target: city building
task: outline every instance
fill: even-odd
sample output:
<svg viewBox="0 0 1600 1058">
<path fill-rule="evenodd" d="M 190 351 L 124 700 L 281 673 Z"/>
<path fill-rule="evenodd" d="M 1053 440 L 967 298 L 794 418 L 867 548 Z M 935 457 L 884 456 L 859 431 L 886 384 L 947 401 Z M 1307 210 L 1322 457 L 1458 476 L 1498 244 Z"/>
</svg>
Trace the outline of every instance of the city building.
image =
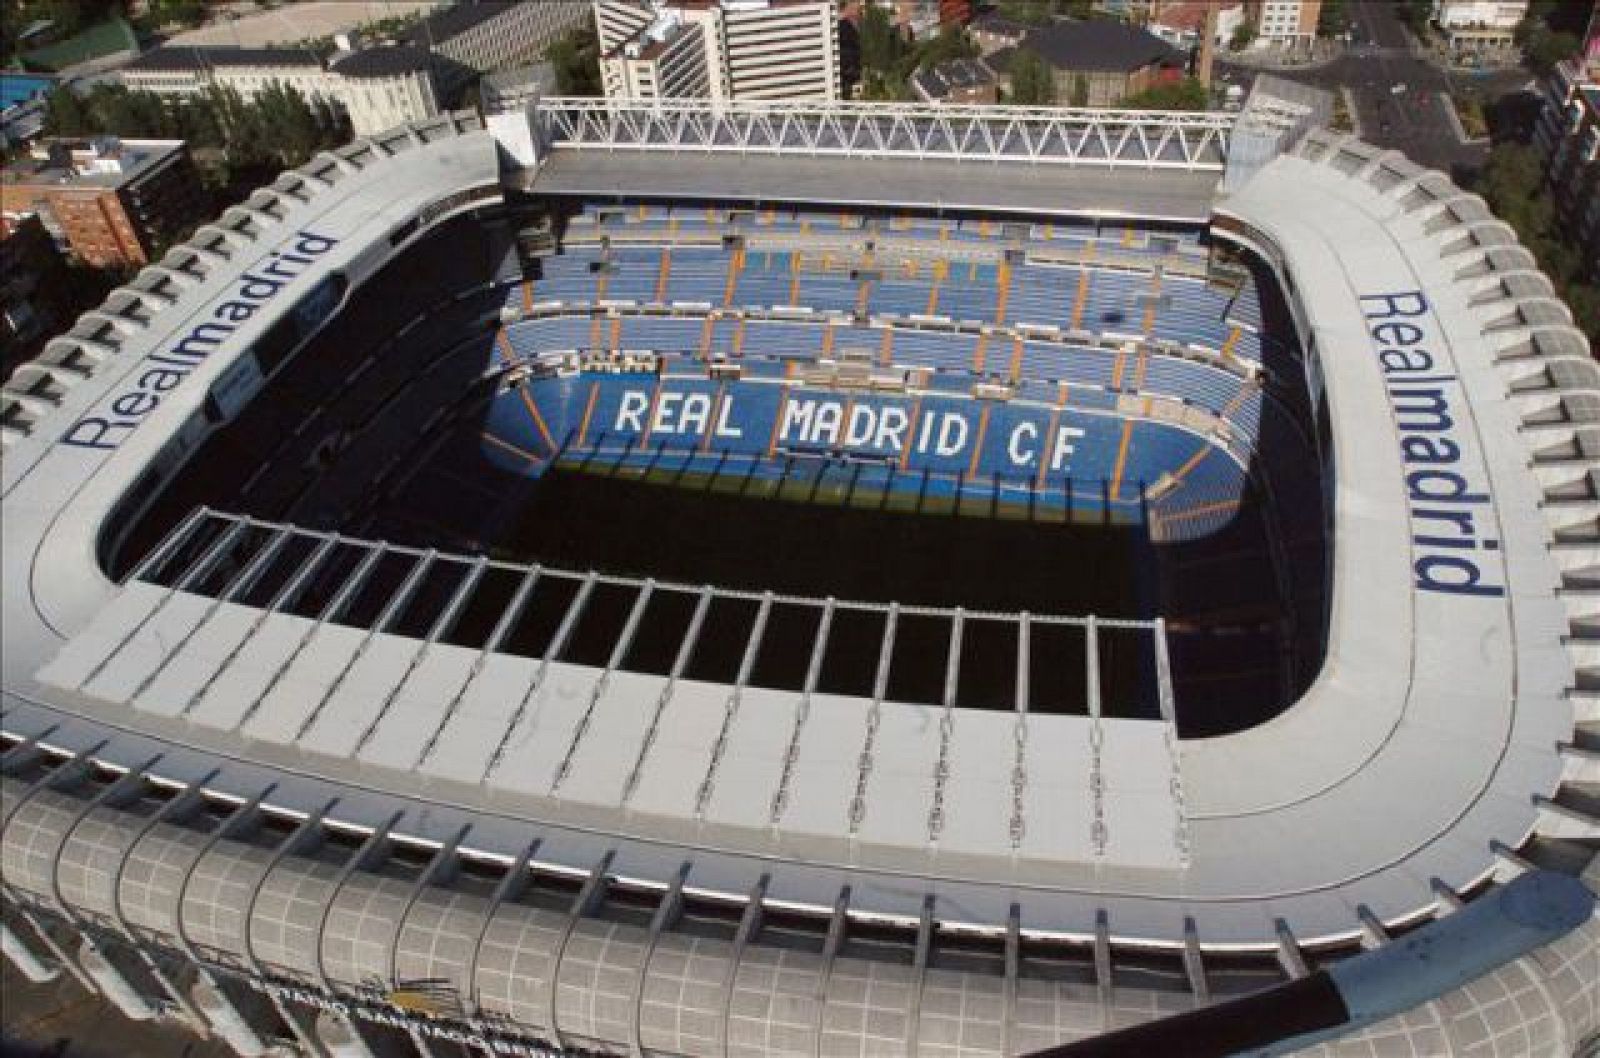
<svg viewBox="0 0 1600 1058">
<path fill-rule="evenodd" d="M 294 88 L 307 97 L 332 94 L 322 60 L 308 48 L 274 47 L 182 46 L 168 45 L 148 51 L 121 68 L 118 75 L 127 88 L 171 96 L 188 96 L 213 87 L 235 89 L 247 102 L 274 82 Z"/>
<path fill-rule="evenodd" d="M 44 99 L 59 81 L 54 77 L 8 73 L 0 78 L 0 147 L 8 147 L 13 144 L 26 142 L 38 135 L 42 128 L 45 108 Z"/>
<path fill-rule="evenodd" d="M 433 73 L 433 62 L 428 52 L 411 44 L 363 48 L 336 53 L 327 68 L 330 95 L 346 111 L 356 135 L 367 135 L 408 122 L 434 116 L 441 111 Z"/>
<path fill-rule="evenodd" d="M 56 329 L 62 306 L 64 261 L 50 235 L 37 216 L 28 216 L 19 220 L 0 241 L 0 377 L 8 375 L 44 335 Z"/>
<path fill-rule="evenodd" d="M 36 215 L 46 229 L 83 261 L 95 267 L 136 267 L 150 262 L 159 251 L 204 218 L 209 207 L 197 171 L 183 141 L 103 138 L 88 140 L 58 140 L 42 142 L 31 157 L 11 166 L 0 192 L 0 234 L 9 234 L 29 215 Z"/>
<path fill-rule="evenodd" d="M 892 23 L 911 39 L 924 40 L 934 36 L 947 25 L 965 25 L 973 19 L 973 5 L 971 0 L 859 0 L 858 4 L 848 5 L 858 11 L 863 5 L 876 5 L 889 13 Z M 854 18 L 850 9 L 842 11 L 843 17 Z"/>
<path fill-rule="evenodd" d="M 1587 273 L 1590 278 L 1600 278 L 1600 193 L 1600 53 L 1590 58 L 1572 60 L 1559 64 L 1547 79 L 1544 88 L 1544 107 L 1535 131 L 1535 141 L 1542 153 L 1560 227 L 1588 265 Z"/>
<path fill-rule="evenodd" d="M 556 94 L 556 78 L 553 66 L 546 62 L 539 62 L 486 74 L 479 81 L 480 107 L 484 113 L 489 114 L 521 109 L 547 95 Z"/>
<path fill-rule="evenodd" d="M 1155 6 L 1147 29 L 1174 47 L 1189 48 L 1197 46 L 1204 31 L 1208 11 L 1214 7 L 1217 13 L 1213 44 L 1226 45 L 1245 21 L 1246 13 L 1244 0 L 1168 0 Z"/>
<path fill-rule="evenodd" d="M 992 104 L 997 102 L 999 77 L 982 59 L 953 59 L 919 71 L 910 78 L 911 87 L 920 98 L 928 102 L 963 104 Z"/>
<path fill-rule="evenodd" d="M 422 20 L 407 33 L 407 41 L 432 53 L 435 59 L 435 73 L 442 98 L 453 99 L 458 91 L 476 75 L 530 62 L 541 57 L 549 45 L 583 23 L 588 14 L 587 0 L 540 0 L 536 3 L 520 3 L 509 0 L 468 0 L 439 10 Z"/>
<path fill-rule="evenodd" d="M 717 100 L 837 100 L 841 94 L 837 0 L 611 0 L 595 0 L 594 13 L 599 39 L 603 85 L 608 98 L 659 99 L 704 96 Z"/>
<path fill-rule="evenodd" d="M 972 20 L 968 27 L 968 35 L 985 56 L 1005 48 L 1019 46 L 1032 27 L 1008 18 L 998 11 L 992 10 L 980 14 Z"/>
<path fill-rule="evenodd" d="M 1115 21 L 1092 20 L 1083 22 L 1059 22 L 1029 31 L 1019 47 L 1001 50 L 988 57 L 989 66 L 1006 75 L 1016 54 L 1025 49 L 1039 55 L 1051 68 L 1055 84 L 1055 98 L 1058 104 L 1097 107 L 1112 106 L 1126 97 L 1184 76 L 1185 57 L 1158 37 L 1144 29 Z"/>
<path fill-rule="evenodd" d="M 1247 16 L 1255 27 L 1257 41 L 1270 44 L 1307 44 L 1315 38 L 1323 0 L 1247 0 Z"/>
<path fill-rule="evenodd" d="M 1515 45 L 1515 29 L 1527 14 L 1528 0 L 1434 0 L 1432 21 L 1445 37 L 1450 48 L 1457 53 L 1512 49 Z"/>
<path fill-rule="evenodd" d="M 339 50 L 326 63 L 311 50 L 291 48 L 238 48 L 218 46 L 166 46 L 147 52 L 121 70 L 121 80 L 128 88 L 172 96 L 193 96 L 213 87 L 236 90 L 244 100 L 252 100 L 274 82 L 297 90 L 309 100 L 319 99 L 343 111 L 356 135 L 369 135 L 401 123 L 433 117 L 441 110 L 432 59 L 427 51 L 408 44 Z"/>
</svg>

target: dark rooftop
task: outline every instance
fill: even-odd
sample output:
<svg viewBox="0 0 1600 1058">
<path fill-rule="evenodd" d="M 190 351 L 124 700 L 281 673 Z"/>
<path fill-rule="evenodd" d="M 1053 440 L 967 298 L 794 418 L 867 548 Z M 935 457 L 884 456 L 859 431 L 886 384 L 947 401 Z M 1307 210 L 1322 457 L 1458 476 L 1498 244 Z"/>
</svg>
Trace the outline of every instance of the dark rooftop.
<svg viewBox="0 0 1600 1058">
<path fill-rule="evenodd" d="M 124 69 L 140 71 L 186 71 L 225 66 L 321 66 L 321 61 L 316 54 L 308 50 L 295 48 L 206 46 L 162 46 L 139 56 L 127 64 Z"/>
<path fill-rule="evenodd" d="M 1031 50 L 1055 68 L 1078 71 L 1129 72 L 1155 63 L 1180 65 L 1184 60 L 1182 54 L 1159 38 L 1143 29 L 1108 20 L 1092 20 L 1077 22 L 1061 22 L 1031 30 L 1024 39 L 1019 48 Z M 1007 55 L 999 62 L 1007 63 L 1012 56 Z"/>
<path fill-rule="evenodd" d="M 427 48 L 434 47 L 499 15 L 516 6 L 511 0 L 463 0 L 429 15 L 406 33 L 406 42 Z"/>
<path fill-rule="evenodd" d="M 413 45 L 376 46 L 334 56 L 329 68 L 342 76 L 357 78 L 379 78 L 417 72 L 428 68 L 431 62 L 431 55 L 426 49 Z"/>
<path fill-rule="evenodd" d="M 995 83 L 996 74 L 983 61 L 963 58 L 950 60 L 917 72 L 913 79 L 916 84 L 928 97 L 936 99 L 945 97 L 956 89 L 972 88 Z"/>
</svg>

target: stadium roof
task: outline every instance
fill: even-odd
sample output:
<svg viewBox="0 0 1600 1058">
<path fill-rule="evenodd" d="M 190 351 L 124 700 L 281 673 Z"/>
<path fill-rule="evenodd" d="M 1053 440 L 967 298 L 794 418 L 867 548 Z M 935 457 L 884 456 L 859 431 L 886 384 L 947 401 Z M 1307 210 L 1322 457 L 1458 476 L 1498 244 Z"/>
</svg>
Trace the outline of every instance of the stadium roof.
<svg viewBox="0 0 1600 1058">
<path fill-rule="evenodd" d="M 976 161 L 866 159 L 850 161 L 846 168 L 832 158 L 749 155 L 732 165 L 712 154 L 556 151 L 532 178 L 531 190 L 541 193 L 678 199 L 723 198 L 737 200 L 922 207 L 1134 219 L 1197 225 L 1207 220 L 1220 172 L 1180 170 L 1135 171 L 1066 166 L 994 166 Z"/>
<path fill-rule="evenodd" d="M 941 726 L 931 710 L 883 701 L 880 767 L 872 774 L 869 836 L 840 833 L 852 770 L 833 731 L 863 722 L 863 699 L 817 694 L 797 759 L 796 826 L 750 822 L 783 762 L 768 717 L 794 703 L 750 688 L 744 720 L 724 730 L 722 778 L 709 816 L 684 813 L 684 775 L 694 775 L 727 712 L 727 689 L 706 683 L 681 694 L 652 768 L 662 793 L 636 814 L 596 796 L 617 778 L 609 753 L 575 761 L 563 798 L 538 794 L 524 773 L 439 778 L 321 751 L 176 717 L 179 700 L 145 675 L 170 661 L 171 681 L 216 681 L 222 700 L 240 700 L 254 675 L 231 667 L 213 637 L 245 625 L 264 643 L 306 642 L 328 659 L 365 651 L 391 674 L 414 645 L 140 582 L 110 583 L 96 558 L 101 528 L 123 501 L 184 460 L 189 429 L 256 340 L 295 309 L 302 293 L 337 268 L 360 282 L 422 214 L 491 200 L 499 188 L 494 141 L 469 118 L 445 117 L 325 155 L 220 217 L 77 323 L 4 388 L 3 674 L 7 733 L 248 800 L 258 792 L 304 818 L 445 845 L 465 833 L 482 854 L 525 864 L 535 827 L 545 862 L 665 885 L 674 876 L 701 892 L 837 908 L 845 885 L 854 909 L 928 923 L 936 894 L 942 921 L 1070 935 L 1107 957 L 1098 995 L 1072 981 L 1044 1004 L 1072 1036 L 1100 1032 L 1112 1017 L 1111 935 L 1199 956 L 1201 945 L 1277 950 L 1292 977 L 1306 974 L 1302 943 L 1386 942 L 1386 930 L 1444 912 L 1485 881 L 1527 868 L 1517 851 L 1530 835 L 1593 841 L 1600 829 L 1587 800 L 1557 800 L 1564 778 L 1596 779 L 1593 757 L 1570 746 L 1575 705 L 1599 720 L 1590 597 L 1563 589 L 1562 570 L 1595 566 L 1591 480 L 1600 369 L 1531 257 L 1479 199 L 1392 153 L 1319 131 L 1217 204 L 1215 232 L 1255 248 L 1283 280 L 1331 410 L 1335 503 L 1333 592 L 1327 664 L 1311 691 L 1277 719 L 1237 735 L 1178 743 L 1159 723 L 1041 716 L 1026 747 L 1029 783 L 1015 786 L 1011 716 L 960 710 L 950 721 L 947 843 L 929 848 L 923 826 Z M 154 357 L 189 339 L 272 251 L 311 238 L 318 259 L 197 365 L 110 449 L 65 438 L 139 384 Z M 524 729 L 488 708 L 445 757 L 454 764 L 515 729 L 544 768 L 551 748 L 538 739 L 589 703 L 605 722 L 632 722 L 651 678 L 552 662 L 548 709 Z M 58 791 L 35 785 L 28 809 L 55 822 L 5 830 L 8 866 L 54 855 L 88 812 L 51 807 Z M 365 898 L 355 860 L 322 901 L 307 898 L 308 936 L 385 917 L 329 913 L 333 894 Z M 284 689 L 319 692 L 342 720 L 370 711 L 383 690 L 357 680 Z M 1570 966 L 1519 964 L 1581 997 L 1592 994 L 1592 924 Z M 528 659 L 493 657 L 483 667 L 487 701 L 503 704 L 527 684 Z M 258 853 L 256 881 L 297 879 L 296 847 Z M 1545 1016 L 1584 1025 L 1538 982 L 1509 975 Z M 859 160 L 773 159 L 833 169 L 836 188 L 868 182 Z M 1020 853 L 1004 832 L 1016 796 L 1039 823 Z M 1192 1000 L 1183 993 L 1117 984 L 1151 1003 L 1136 1019 Z M 419 665 L 388 693 L 437 694 L 436 672 Z M 1103 806 L 1110 844 L 1097 851 L 1085 835 L 1088 804 Z M 871 1005 L 879 962 L 849 981 L 856 1009 Z M 938 973 L 959 997 L 968 977 L 918 964 L 918 981 Z M 504 942 L 515 954 L 552 931 L 531 929 Z M 599 964 L 632 943 L 595 943 Z M 577 901 L 560 943 L 586 913 Z"/>
</svg>

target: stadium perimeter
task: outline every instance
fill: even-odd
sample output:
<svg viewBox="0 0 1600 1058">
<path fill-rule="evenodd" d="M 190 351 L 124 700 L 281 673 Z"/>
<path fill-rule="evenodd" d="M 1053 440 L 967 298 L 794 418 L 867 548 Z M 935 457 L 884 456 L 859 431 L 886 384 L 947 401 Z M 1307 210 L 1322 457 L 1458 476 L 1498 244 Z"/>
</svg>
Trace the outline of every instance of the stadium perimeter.
<svg viewBox="0 0 1600 1058">
<path fill-rule="evenodd" d="M 1597 366 L 1531 257 L 1476 198 L 1390 152 L 1291 122 L 1265 138 L 1223 116 L 744 106 L 717 116 L 551 99 L 522 130 L 454 116 L 356 144 L 281 177 L 114 294 L 5 388 L 4 893 L 6 954 L 33 973 L 70 972 L 136 1017 L 168 1005 L 257 1054 L 271 1035 L 295 1035 L 305 1047 L 769 1054 L 1010 1054 L 1086 1037 L 1303 976 L 1451 914 L 1527 870 L 1554 868 L 1600 886 L 1597 628 Z M 671 687 L 624 672 L 486 657 L 472 673 L 509 700 L 534 687 L 567 712 L 486 711 L 465 742 L 489 740 L 530 755 L 452 777 L 418 774 L 371 755 L 354 762 L 196 722 L 179 699 L 250 686 L 242 640 L 310 643 L 333 658 L 373 655 L 387 682 L 332 676 L 299 687 L 331 714 L 401 723 L 440 693 L 442 654 L 393 637 L 317 625 L 102 571 L 102 534 L 163 486 L 215 421 L 252 395 L 245 351 L 310 337 L 342 294 L 445 218 L 497 203 L 506 184 L 533 192 L 870 204 L 1199 224 L 1261 258 L 1281 286 L 1330 424 L 1332 592 L 1326 662 L 1311 689 L 1277 719 L 1225 738 L 1179 741 L 1173 721 L 985 713 L 729 686 Z M 1567 1053 L 1600 1027 L 1600 921 L 1405 1014 L 1325 1047 L 1324 1054 Z M 646 815 L 617 800 L 611 738 L 643 736 L 626 719 L 661 700 L 673 711 L 633 780 L 657 792 Z M 736 818 L 741 805 L 768 805 L 779 774 L 795 783 L 769 819 Z M 755 714 L 796 718 L 789 757 Z"/>
</svg>

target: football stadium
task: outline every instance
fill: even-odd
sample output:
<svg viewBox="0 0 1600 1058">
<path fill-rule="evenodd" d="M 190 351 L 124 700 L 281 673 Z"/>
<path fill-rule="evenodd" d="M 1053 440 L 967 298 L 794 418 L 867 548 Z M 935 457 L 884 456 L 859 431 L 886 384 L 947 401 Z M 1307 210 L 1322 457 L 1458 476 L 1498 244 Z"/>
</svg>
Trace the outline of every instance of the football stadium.
<svg viewBox="0 0 1600 1058">
<path fill-rule="evenodd" d="M 4 954 L 31 981 L 70 976 L 132 1018 L 181 1017 L 241 1054 L 1003 1055 L 1008 1054 L 1576 1055 L 1600 1033 L 1600 365 L 1513 231 L 1445 176 L 1326 128 L 1327 100 L 1264 78 L 1241 114 L 953 106 L 542 100 L 521 114 L 444 116 L 325 153 L 203 226 L 18 370 L 0 395 L 5 508 L 0 843 Z"/>
</svg>

